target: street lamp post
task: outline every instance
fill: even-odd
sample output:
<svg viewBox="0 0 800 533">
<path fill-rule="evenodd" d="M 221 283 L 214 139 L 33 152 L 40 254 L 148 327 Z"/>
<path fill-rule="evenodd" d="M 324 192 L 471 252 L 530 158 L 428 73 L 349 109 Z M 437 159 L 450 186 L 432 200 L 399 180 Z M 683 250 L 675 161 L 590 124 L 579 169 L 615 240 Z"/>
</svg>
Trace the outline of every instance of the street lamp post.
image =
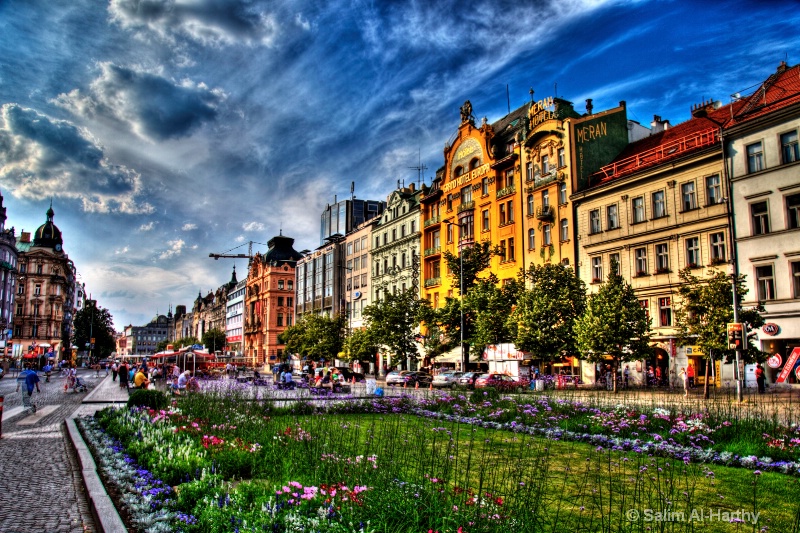
<svg viewBox="0 0 800 533">
<path fill-rule="evenodd" d="M 460 320 L 460 335 L 461 357 L 461 362 L 460 366 L 462 372 L 466 371 L 467 360 L 465 352 L 464 333 L 464 322 L 463 299 L 463 255 L 460 242 L 459 243 L 459 278 Z M 445 221 L 448 227 L 455 226 L 461 226 L 455 223 Z"/>
</svg>

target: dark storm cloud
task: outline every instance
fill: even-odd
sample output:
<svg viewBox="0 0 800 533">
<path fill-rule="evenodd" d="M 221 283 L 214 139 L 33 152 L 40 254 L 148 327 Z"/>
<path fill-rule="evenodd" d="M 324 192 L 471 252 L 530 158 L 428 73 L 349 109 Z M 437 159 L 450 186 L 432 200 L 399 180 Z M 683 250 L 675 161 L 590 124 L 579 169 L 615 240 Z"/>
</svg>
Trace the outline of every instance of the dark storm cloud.
<svg viewBox="0 0 800 533">
<path fill-rule="evenodd" d="M 190 135 L 207 122 L 213 121 L 217 115 L 217 107 L 224 97 L 221 91 L 211 90 L 202 83 L 195 83 L 188 80 L 172 81 L 159 75 L 105 63 L 100 65 L 101 74 L 91 84 L 87 94 L 78 89 L 58 96 L 56 103 L 78 115 L 89 118 L 106 118 L 129 124 L 132 130 L 141 136 L 156 140 L 179 138 Z"/>
<path fill-rule="evenodd" d="M 103 151 L 86 132 L 65 121 L 54 120 L 31 109 L 23 108 L 15 104 L 5 104 L 0 109 L 0 180 L 18 198 L 36 199 L 55 196 L 72 198 L 80 201 L 85 211 L 107 212 L 112 210 L 129 213 L 146 213 L 152 209 L 146 201 L 141 203 L 137 198 L 140 186 L 138 174 L 127 168 L 110 164 L 104 156 Z"/>
<path fill-rule="evenodd" d="M 204 0 L 189 2 L 177 0 L 110 0 L 109 9 L 112 19 L 124 28 L 132 30 L 148 30 L 170 41 L 179 36 L 206 44 L 216 45 L 236 43 L 261 44 L 270 45 L 277 33 L 277 25 L 272 14 L 266 9 L 268 4 L 246 1 Z"/>
</svg>

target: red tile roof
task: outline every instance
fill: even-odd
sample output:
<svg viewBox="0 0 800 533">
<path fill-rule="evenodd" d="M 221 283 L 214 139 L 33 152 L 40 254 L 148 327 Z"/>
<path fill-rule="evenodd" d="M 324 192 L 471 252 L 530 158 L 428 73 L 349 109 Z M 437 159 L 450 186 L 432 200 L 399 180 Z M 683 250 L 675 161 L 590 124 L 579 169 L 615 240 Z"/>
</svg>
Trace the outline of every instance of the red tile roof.
<svg viewBox="0 0 800 533">
<path fill-rule="evenodd" d="M 729 128 L 755 119 L 800 101 L 800 64 L 789 68 L 782 63 L 777 72 L 765 80 L 752 94 L 717 109 L 706 107 L 706 114 L 698 113 L 687 121 L 628 145 L 610 164 L 605 166 L 590 178 L 591 186 L 599 185 L 633 172 L 671 160 L 691 152 L 719 142 L 719 128 Z"/>
</svg>

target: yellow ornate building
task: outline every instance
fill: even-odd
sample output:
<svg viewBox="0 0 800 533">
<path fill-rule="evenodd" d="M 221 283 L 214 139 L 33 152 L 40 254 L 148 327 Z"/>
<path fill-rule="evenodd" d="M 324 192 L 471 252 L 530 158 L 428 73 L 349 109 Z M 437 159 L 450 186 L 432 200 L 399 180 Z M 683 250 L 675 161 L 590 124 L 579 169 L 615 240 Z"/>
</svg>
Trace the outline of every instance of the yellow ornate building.
<svg viewBox="0 0 800 533">
<path fill-rule="evenodd" d="M 421 296 L 429 300 L 435 309 L 443 305 L 445 298 L 459 296 L 458 282 L 452 283 L 443 258 L 445 250 L 459 256 L 461 249 L 487 240 L 501 249 L 500 255 L 492 258 L 490 270 L 501 280 L 513 279 L 523 264 L 521 252 L 522 225 L 519 216 L 521 209 L 519 194 L 519 147 L 517 135 L 523 127 L 529 106 L 523 106 L 490 126 L 484 117 L 479 127 L 475 125 L 471 105 L 468 100 L 461 109 L 461 123 L 452 141 L 446 144 L 444 152 L 445 163 L 429 188 L 423 188 L 421 201 L 423 265 L 421 271 Z"/>
</svg>

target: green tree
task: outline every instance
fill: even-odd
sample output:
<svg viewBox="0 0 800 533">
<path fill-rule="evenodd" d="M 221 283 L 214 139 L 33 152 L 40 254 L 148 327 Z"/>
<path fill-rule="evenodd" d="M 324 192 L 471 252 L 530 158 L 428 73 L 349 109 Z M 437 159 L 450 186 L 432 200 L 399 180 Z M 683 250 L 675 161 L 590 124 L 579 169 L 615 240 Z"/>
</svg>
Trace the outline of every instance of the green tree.
<svg viewBox="0 0 800 533">
<path fill-rule="evenodd" d="M 470 322 L 469 337 L 464 339 L 470 344 L 471 353 L 473 357 L 481 353 L 487 345 L 512 342 L 513 338 L 508 321 L 501 319 L 510 315 L 519 295 L 523 288 L 522 282 L 515 279 L 499 288 L 495 281 L 488 279 L 479 279 L 470 289 L 464 298 L 465 321 Z"/>
<path fill-rule="evenodd" d="M 429 316 L 430 303 L 426 300 L 418 298 L 416 290 L 412 287 L 403 291 L 382 291 L 381 299 L 366 307 L 363 312 L 368 333 L 373 342 L 388 349 L 398 359 L 401 366 L 405 367 L 406 358 L 417 358 L 418 354 L 416 346 L 416 330 L 423 316 Z"/>
<path fill-rule="evenodd" d="M 356 329 L 351 331 L 349 336 L 345 340 L 345 360 L 350 361 L 358 361 L 364 363 L 376 363 L 376 355 L 379 349 L 378 344 L 374 342 L 370 335 L 368 330 L 364 329 Z"/>
<path fill-rule="evenodd" d="M 516 347 L 521 350 L 532 353 L 539 358 L 552 361 L 576 353 L 575 322 L 586 310 L 586 290 L 583 282 L 572 269 L 555 264 L 532 265 L 525 274 L 525 279 L 530 283 L 530 288 L 522 292 L 518 298 L 516 307 L 509 317 L 508 322 Z"/>
<path fill-rule="evenodd" d="M 484 241 L 461 249 L 462 258 L 449 251 L 444 252 L 443 257 L 450 272 L 452 287 L 460 287 L 462 280 L 465 295 L 469 290 L 477 281 L 480 273 L 489 267 L 491 259 L 493 256 L 498 254 L 498 247 L 492 246 L 490 242 Z M 497 282 L 497 278 L 494 274 L 490 274 L 489 278 Z M 463 280 L 460 275 L 463 262 Z"/>
<path fill-rule="evenodd" d="M 324 359 L 329 361 L 336 357 L 342 350 L 346 325 L 346 320 L 342 315 L 331 316 L 320 314 L 305 314 L 293 325 L 288 327 L 278 336 L 278 340 L 286 346 L 286 352 L 298 354 L 317 360 Z"/>
<path fill-rule="evenodd" d="M 173 341 L 167 340 L 159 341 L 157 344 L 155 349 L 156 353 L 161 352 L 166 350 L 167 345 L 172 345 L 175 350 L 185 347 L 194 345 L 202 343 L 197 338 L 193 336 L 189 336 Z"/>
<path fill-rule="evenodd" d="M 215 328 L 204 333 L 202 337 L 202 343 L 209 352 L 213 353 L 219 350 L 223 350 L 226 345 L 227 341 L 225 332 L 217 328 Z"/>
<path fill-rule="evenodd" d="M 96 339 L 91 351 L 93 361 L 105 358 L 115 351 L 116 345 L 114 338 L 113 317 L 107 309 L 97 306 L 96 300 L 86 300 L 86 305 L 76 313 L 74 320 L 74 344 L 80 348 L 84 348 L 90 343 L 91 339 Z"/>
<path fill-rule="evenodd" d="M 576 346 L 585 359 L 594 363 L 605 363 L 608 356 L 612 359 L 612 376 L 615 393 L 617 389 L 616 373 L 621 362 L 646 358 L 650 353 L 650 320 L 645 311 L 640 305 L 630 284 L 625 281 L 618 272 L 618 265 L 613 261 L 606 281 L 601 286 L 598 292 L 589 297 L 585 311 L 575 322 L 574 329 Z"/>
<path fill-rule="evenodd" d="M 727 324 L 734 322 L 732 278 L 722 271 L 709 271 L 709 278 L 700 278 L 692 274 L 691 270 L 687 268 L 679 272 L 680 285 L 678 289 L 681 299 L 676 309 L 676 323 L 679 345 L 698 345 L 707 359 L 713 360 L 715 355 L 729 363 L 735 360 L 735 351 L 729 348 L 727 336 Z M 760 328 L 764 323 L 762 306 L 741 310 L 741 304 L 747 291 L 744 276 L 739 276 L 736 281 L 740 321 L 746 324 L 748 329 Z M 745 363 L 763 362 L 767 355 L 756 347 L 751 338 L 747 337 L 746 345 L 742 355 Z M 709 398 L 709 364 L 706 364 L 704 397 Z"/>
</svg>

